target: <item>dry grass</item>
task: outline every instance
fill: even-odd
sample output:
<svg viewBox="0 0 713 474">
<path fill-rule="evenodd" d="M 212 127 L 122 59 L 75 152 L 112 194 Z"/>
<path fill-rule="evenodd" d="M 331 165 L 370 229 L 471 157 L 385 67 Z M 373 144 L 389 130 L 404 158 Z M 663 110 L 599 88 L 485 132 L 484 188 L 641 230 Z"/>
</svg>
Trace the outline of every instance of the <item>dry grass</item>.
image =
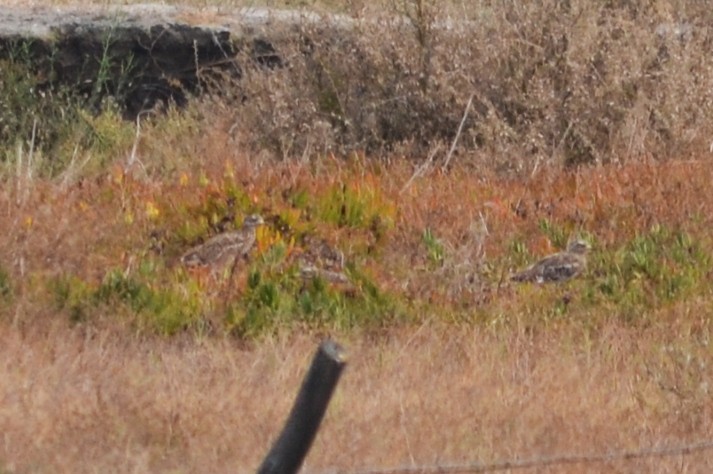
<svg viewBox="0 0 713 474">
<path fill-rule="evenodd" d="M 306 465 L 307 472 L 319 472 L 329 468 L 354 469 L 526 458 L 565 454 L 589 454 L 690 442 L 711 437 L 713 429 L 708 381 L 711 376 L 709 326 L 694 336 L 682 325 L 635 331 L 611 323 L 593 340 L 573 326 L 565 330 L 529 332 L 521 328 L 499 334 L 485 329 L 430 326 L 399 330 L 379 339 L 357 334 L 339 335 L 350 351 L 349 364 Z M 316 337 L 304 335 L 274 338 L 243 348 L 228 340 L 141 340 L 109 332 L 70 331 L 55 327 L 23 333 L 3 326 L 0 336 L 0 401 L 0 425 L 3 435 L 0 459 L 9 472 L 249 472 L 258 465 L 286 415 L 316 344 Z M 586 465 L 586 472 L 706 472 L 712 468 L 709 452 L 695 455 Z M 571 473 L 572 465 L 546 471 Z"/>
<path fill-rule="evenodd" d="M 680 258 L 697 272 L 689 283 L 694 293 L 708 300 L 707 283 L 712 276 L 706 264 L 712 243 L 708 231 L 713 223 L 712 202 L 702 199 L 713 177 L 713 171 L 706 161 L 635 162 L 622 166 L 603 166 L 570 171 L 543 166 L 533 178 L 515 179 L 458 167 L 447 173 L 433 171 L 402 189 L 413 173 L 408 164 L 376 165 L 357 160 L 273 163 L 231 149 L 231 140 L 220 125 L 204 133 L 199 127 L 189 139 L 201 161 L 181 156 L 180 149 L 172 164 L 178 169 L 165 175 L 157 170 L 126 172 L 118 165 L 96 176 L 75 180 L 9 179 L 0 194 L 0 223 L 6 231 L 0 236 L 0 268 L 7 272 L 16 296 L 4 310 L 19 325 L 57 316 L 55 280 L 70 277 L 95 289 L 113 272 L 144 281 L 153 289 L 172 291 L 198 304 L 197 316 L 219 321 L 225 309 L 221 303 L 243 299 L 249 266 L 241 269 L 237 280 L 226 287 L 184 273 L 176 258 L 198 240 L 214 233 L 223 220 L 239 221 L 244 214 L 257 211 L 273 222 L 259 243 L 255 257 L 268 255 L 275 243 L 287 245 L 287 253 L 299 250 L 292 240 L 302 234 L 317 235 L 338 246 L 352 264 L 393 300 L 413 303 L 411 314 L 419 319 L 461 317 L 469 319 L 476 310 L 488 320 L 516 311 L 534 312 L 537 320 L 558 297 L 548 290 L 544 299 L 534 298 L 531 291 L 514 291 L 502 282 L 513 269 L 562 246 L 569 236 L 577 233 L 590 236 L 595 245 L 591 273 L 568 288 L 579 296 L 593 290 L 596 296 L 609 275 L 621 271 L 621 258 L 629 258 L 633 240 L 643 238 L 650 247 L 662 246 L 663 254 L 640 257 L 669 273 L 682 270 L 670 267 L 671 259 Z M 595 299 L 595 307 L 576 306 L 582 317 L 595 318 L 596 324 L 621 315 L 623 309 Z M 175 148 L 158 139 L 158 133 L 146 141 L 143 152 L 157 163 L 167 163 Z M 690 241 L 687 252 L 701 251 L 681 258 L 671 253 L 672 239 L 653 239 L 659 229 L 668 229 Z M 363 210 L 363 221 L 340 222 L 340 208 L 333 203 L 348 186 L 347 205 Z M 429 228 L 442 247 L 443 261 L 432 262 L 422 236 Z M 655 275 L 631 274 L 632 278 L 661 286 Z M 290 230 L 280 237 L 275 219 L 288 219 Z M 86 316 L 104 318 L 107 310 L 101 306 Z M 650 307 L 658 304 L 649 294 Z"/>
<path fill-rule="evenodd" d="M 162 2 L 154 2 L 169 5 L 188 6 L 196 8 L 215 7 L 228 9 L 265 7 L 297 9 L 301 8 L 316 9 L 331 11 L 342 11 L 349 8 L 356 8 L 356 2 L 344 0 L 304 0 L 300 1 L 286 0 L 275 1 L 269 0 L 256 1 L 252 0 L 170 0 Z M 8 0 L 2 3 L 7 6 L 29 7 L 48 6 L 79 6 L 83 5 L 104 6 L 120 6 L 152 3 L 140 0 L 91 0 L 87 2 L 80 2 L 76 0 Z"/>
<path fill-rule="evenodd" d="M 677 444 L 711 437 L 711 282 L 713 203 L 710 198 L 710 84 L 705 30 L 688 38 L 662 38 L 650 27 L 672 18 L 665 8 L 573 2 L 565 12 L 508 3 L 497 15 L 485 7 L 471 20 L 487 24 L 470 42 L 429 29 L 440 17 L 429 12 L 394 43 L 367 24 L 355 37 L 302 54 L 308 30 L 287 50 L 290 70 L 245 69 L 244 79 L 180 110 L 145 117 L 135 143 L 135 127 L 110 111 L 92 115 L 76 108 L 81 126 L 51 127 L 70 105 L 33 95 L 32 75 L 20 74 L 6 85 L 24 90 L 3 117 L 18 117 L 0 159 L 0 472 L 241 472 L 255 469 L 286 415 L 320 333 L 334 333 L 351 351 L 350 363 L 306 467 L 313 471 L 510 459 Z M 186 248 L 238 223 L 251 212 L 260 212 L 269 222 L 249 262 L 230 279 L 185 271 L 176 260 Z M 595 243 L 588 274 L 563 286 L 510 286 L 508 273 L 557 248 L 576 233 Z M 318 237 L 345 252 L 352 287 L 304 285 L 294 270 L 305 237 Z M 704 453 L 660 459 L 632 460 L 585 466 L 588 472 L 709 472 L 712 458 Z M 441 168 L 468 98 L 475 103 L 447 171 Z M 47 139 L 31 150 L 28 123 Z M 344 46 L 353 47 L 358 61 L 343 61 Z M 572 472 L 567 466 L 547 471 Z"/>
<path fill-rule="evenodd" d="M 252 151 L 288 158 L 333 152 L 341 156 L 366 150 L 368 155 L 422 155 L 440 143 L 439 162 L 459 133 L 455 149 L 457 159 L 478 166 L 529 174 L 542 163 L 567 165 L 625 163 L 643 156 L 659 159 L 709 157 L 713 130 L 708 120 L 713 108 L 711 59 L 701 51 L 709 50 L 711 13 L 696 1 L 682 1 L 674 12 L 669 2 L 655 1 L 645 5 L 618 2 L 601 4 L 584 1 L 521 5 L 508 2 L 436 2 L 432 0 L 397 0 L 374 12 L 361 2 L 322 2 L 314 7 L 346 11 L 352 24 L 347 29 L 338 18 L 325 16 L 316 22 L 300 21 L 288 28 L 270 26 L 269 38 L 280 59 L 253 47 L 249 37 L 240 35 L 240 16 L 229 4 L 225 10 L 185 11 L 184 20 L 200 22 L 234 16 L 238 68 L 197 70 L 201 93 L 211 92 L 226 116 L 232 111 L 233 137 Z M 120 105 L 142 97 L 130 88 L 120 89 L 119 84 L 136 82 L 109 47 L 105 56 L 93 60 L 113 63 L 108 73 L 96 71 L 96 83 L 115 91 Z M 33 124 L 32 114 L 26 98 L 4 111 L 12 144 L 17 135 L 29 136 Z M 18 43 L 8 53 L 17 64 L 27 59 L 26 47 Z M 64 150 L 55 150 L 66 161 L 78 139 L 73 135 Z M 40 132 L 59 127 L 51 115 L 39 124 Z M 79 102 L 96 106 L 103 92 L 90 99 L 76 98 Z M 185 80 L 180 87 L 192 92 L 196 81 Z M 239 82 L 224 78 L 237 70 L 241 71 Z M 42 85 L 44 72 L 34 79 Z M 79 87 L 68 77 L 68 87 Z M 254 55 L 262 58 L 256 66 Z"/>
<path fill-rule="evenodd" d="M 188 217 L 179 210 L 224 197 L 227 184 L 237 183 L 266 215 L 285 211 L 296 188 L 318 198 L 346 181 L 365 190 L 375 186 L 396 211 L 394 226 L 369 254 L 369 231 L 317 221 L 313 226 L 371 272 L 376 283 L 396 299 L 425 300 L 415 319 L 431 323 L 336 333 L 351 351 L 350 364 L 306 466 L 311 471 L 511 459 L 675 444 L 711 437 L 710 291 L 705 274 L 692 294 L 654 307 L 640 307 L 642 319 L 630 322 L 616 303 L 581 303 L 587 290 L 599 285 L 597 270 L 568 288 L 577 297 L 568 313 L 553 317 L 549 309 L 561 296 L 559 288 L 498 288 L 487 272 L 500 276 L 515 260 L 510 244 L 517 239 L 538 256 L 554 247 L 541 225 L 543 218 L 565 231 L 584 230 L 597 238 L 599 256 L 607 256 L 656 225 L 683 229 L 709 249 L 710 201 L 701 198 L 712 177 L 706 162 L 640 163 L 566 171 L 544 167 L 534 179 L 513 179 L 485 173 L 476 176 L 459 167 L 447 174 L 433 172 L 401 192 L 413 171 L 403 163 L 385 167 L 326 160 L 307 163 L 270 164 L 238 152 L 226 158 L 221 128 L 194 142 L 207 159 L 201 163 L 178 161 L 175 173 L 134 178 L 118 168 L 74 181 L 8 179 L 2 193 L 0 261 L 12 284 L 11 298 L 0 305 L 0 380 L 0 430 L 3 434 L 0 462 L 10 472 L 245 472 L 255 469 L 286 415 L 317 339 L 310 331 L 288 330 L 249 341 L 218 337 L 198 338 L 192 333 L 159 339 L 135 325 L 126 307 L 99 307 L 91 320 L 70 328 L 65 312 L 57 312 L 45 281 L 66 274 L 90 282 L 101 282 L 109 268 L 118 267 L 133 275 L 143 260 L 160 263 L 155 283 L 159 288 L 177 272 L 172 260 L 187 243 L 170 236 Z M 699 454 L 662 459 L 647 459 L 586 466 L 586 471 L 708 472 L 710 455 Z M 446 258 L 440 267 L 431 267 L 420 236 L 427 225 L 443 240 Z M 152 233 L 162 229 L 169 232 L 161 254 L 150 250 Z M 213 298 L 215 287 L 204 281 L 205 298 Z M 572 465 L 547 471 L 571 473 Z M 446 323 L 454 313 L 462 323 Z M 468 283 L 468 273 L 483 279 Z M 466 257 L 473 266 L 458 266 Z M 240 302 L 240 288 L 231 297 Z"/>
<path fill-rule="evenodd" d="M 608 301 L 586 302 L 586 292 L 600 284 L 599 268 L 567 288 L 576 298 L 565 314 L 551 312 L 563 294 L 559 288 L 499 288 L 498 277 L 513 264 L 512 241 L 520 241 L 537 256 L 554 248 L 541 220 L 566 231 L 583 230 L 595 236 L 602 259 L 656 225 L 683 229 L 709 249 L 710 201 L 700 198 L 713 176 L 704 162 L 640 163 L 566 171 L 544 167 L 534 179 L 511 179 L 485 173 L 477 176 L 457 167 L 448 174 L 433 172 L 401 192 L 413 170 L 402 163 L 384 167 L 334 161 L 274 164 L 236 153 L 226 163 L 220 127 L 195 143 L 208 157 L 202 163 L 186 162 L 171 177 L 135 179 L 118 169 L 65 184 L 51 180 L 9 180 L 2 193 L 0 262 L 10 279 L 11 298 L 0 302 L 0 398 L 1 466 L 12 472 L 247 472 L 258 464 L 285 417 L 318 338 L 310 331 L 287 329 L 252 340 L 195 336 L 194 331 L 163 339 L 137 326 L 128 309 L 120 306 L 97 307 L 90 320 L 74 326 L 53 305 L 47 280 L 68 274 L 86 282 L 100 282 L 112 266 L 133 275 L 145 260 L 159 264 L 153 285 L 159 288 L 177 274 L 173 260 L 185 242 L 169 236 L 187 217 L 178 210 L 224 196 L 226 183 L 237 182 L 266 215 L 288 210 L 291 193 L 300 188 L 317 199 L 345 181 L 363 189 L 377 188 L 396 211 L 393 230 L 368 254 L 369 231 L 317 222 L 313 225 L 373 275 L 374 281 L 394 299 L 411 299 L 418 324 L 394 324 L 389 328 L 336 332 L 351 352 L 350 364 L 306 466 L 311 471 L 511 459 L 668 445 L 711 437 L 711 301 L 705 273 L 691 294 L 658 305 L 638 306 L 638 319 L 630 320 L 624 307 Z M 587 471 L 708 472 L 711 458 L 703 454 L 585 466 Z M 446 259 L 434 268 L 420 238 L 428 225 L 444 243 Z M 169 232 L 161 254 L 150 250 L 152 234 L 161 229 Z M 214 283 L 203 281 L 203 299 L 217 298 Z M 240 303 L 240 287 L 227 295 Z M 570 465 L 547 472 L 572 472 Z"/>
</svg>

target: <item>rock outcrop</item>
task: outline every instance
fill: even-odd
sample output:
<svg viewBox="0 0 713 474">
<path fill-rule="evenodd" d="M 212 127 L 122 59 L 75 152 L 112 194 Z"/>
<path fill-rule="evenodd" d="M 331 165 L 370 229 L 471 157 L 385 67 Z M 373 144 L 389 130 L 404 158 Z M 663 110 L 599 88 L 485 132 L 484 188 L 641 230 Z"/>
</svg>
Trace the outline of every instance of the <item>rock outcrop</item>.
<svg viewBox="0 0 713 474">
<path fill-rule="evenodd" d="M 273 40 L 288 28 L 306 20 L 315 21 L 314 15 L 295 12 L 260 9 L 221 10 L 216 8 L 193 9 L 185 7 L 145 4 L 110 7 L 93 6 L 33 7 L 0 6 L 0 58 L 26 62 L 44 79 L 46 86 L 68 85 L 98 102 L 108 94 L 119 100 L 130 118 L 160 102 L 183 104 L 188 95 L 198 90 L 203 75 L 219 74 L 240 77 L 241 71 L 238 56 L 271 67 L 279 67 L 283 61 L 273 45 Z"/>
</svg>

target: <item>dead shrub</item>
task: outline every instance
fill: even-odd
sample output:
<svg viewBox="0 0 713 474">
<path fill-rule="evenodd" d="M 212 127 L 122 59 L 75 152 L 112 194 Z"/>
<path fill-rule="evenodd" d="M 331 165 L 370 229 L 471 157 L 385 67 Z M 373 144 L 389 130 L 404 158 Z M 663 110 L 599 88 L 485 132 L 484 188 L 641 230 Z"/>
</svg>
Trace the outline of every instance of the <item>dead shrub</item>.
<svg viewBox="0 0 713 474">
<path fill-rule="evenodd" d="M 711 59 L 704 54 L 710 41 L 705 25 L 711 13 L 691 2 L 682 2 L 675 16 L 665 9 L 620 2 L 598 4 L 586 1 L 488 4 L 476 8 L 452 4 L 443 7 L 427 0 L 403 0 L 386 13 L 371 13 L 358 17 L 326 16 L 317 21 L 309 18 L 283 34 L 275 46 L 282 56 L 284 67 L 248 66 L 235 86 L 241 90 L 235 128 L 251 146 L 270 149 L 280 157 L 327 153 L 346 154 L 362 150 L 375 155 L 393 152 L 420 155 L 435 142 L 457 142 L 456 152 L 464 162 L 512 170 L 527 170 L 543 162 L 571 165 L 625 161 L 633 157 L 649 156 L 658 158 L 707 152 L 712 129 L 705 117 L 711 113 Z"/>
</svg>

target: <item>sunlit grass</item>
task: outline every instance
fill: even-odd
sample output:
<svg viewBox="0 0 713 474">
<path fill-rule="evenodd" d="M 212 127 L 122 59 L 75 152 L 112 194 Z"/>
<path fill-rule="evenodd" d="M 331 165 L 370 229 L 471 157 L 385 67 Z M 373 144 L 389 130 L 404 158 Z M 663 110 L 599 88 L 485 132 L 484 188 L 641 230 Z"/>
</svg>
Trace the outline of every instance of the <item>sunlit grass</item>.
<svg viewBox="0 0 713 474">
<path fill-rule="evenodd" d="M 506 201 L 509 193 L 541 202 L 558 199 L 559 188 L 534 192 L 521 183 L 493 178 L 470 183 L 466 174 L 414 182 L 412 194 L 399 194 L 399 181 L 411 177 L 402 167 L 384 168 L 380 174 L 363 174 L 357 167 L 338 170 L 327 179 L 304 172 L 296 183 L 274 181 L 275 174 L 251 171 L 250 187 L 237 177 L 246 172 L 250 163 L 235 161 L 231 177 L 223 160 L 216 160 L 197 173 L 190 168 L 146 181 L 110 169 L 98 186 L 70 188 L 31 195 L 22 223 L 8 221 L 9 237 L 31 232 L 21 248 L 8 241 L 5 255 L 24 255 L 24 275 L 6 265 L 0 281 L 5 309 L 10 310 L 32 294 L 17 290 L 26 287 L 36 291 L 45 286 L 61 316 L 79 324 L 117 318 L 140 330 L 168 334 L 199 328 L 251 338 L 287 329 L 375 327 L 434 318 L 482 324 L 512 324 L 525 319 L 528 325 L 549 324 L 566 318 L 585 319 L 596 325 L 618 318 L 630 325 L 648 324 L 651 311 L 709 297 L 711 239 L 706 235 L 711 215 L 692 192 L 674 209 L 656 198 L 669 181 L 676 187 L 682 171 L 692 187 L 709 177 L 706 167 L 693 170 L 673 165 L 634 165 L 642 179 L 638 193 L 653 195 L 647 206 L 617 213 L 626 196 L 577 197 L 579 209 L 570 204 L 531 213 L 525 218 L 512 207 L 494 215 L 491 201 L 463 201 L 461 185 Z M 257 243 L 247 259 L 221 273 L 184 270 L 177 258 L 191 246 L 225 230 L 239 227 L 245 214 L 261 213 L 268 224 L 258 230 Z M 593 242 L 588 271 L 578 279 L 562 286 L 510 285 L 508 274 L 551 252 L 560 250 L 574 234 Z M 346 257 L 347 285 L 303 278 L 298 259 L 308 238 L 328 238 Z M 612 169 L 610 173 L 581 171 L 589 186 L 616 185 L 616 178 L 634 171 Z M 53 222 L 64 222 L 59 241 L 50 255 L 41 245 L 35 255 L 24 250 L 53 237 Z M 571 217 L 577 209 L 589 212 L 575 227 Z M 696 221 L 680 217 L 688 206 L 698 212 Z M 651 209 L 656 209 L 659 223 L 648 225 Z M 45 259 L 60 261 L 48 275 Z M 294 164 L 275 165 L 290 174 Z M 462 214 L 480 216 L 471 221 L 458 218 Z M 598 208 L 611 210 L 600 214 L 586 210 Z M 559 171 L 548 171 L 556 181 Z M 646 175 L 657 177 L 647 184 Z"/>
<path fill-rule="evenodd" d="M 455 128 L 447 124 L 449 106 L 462 117 L 461 95 L 450 80 L 472 76 L 443 70 L 436 102 L 418 102 L 428 96 L 397 94 L 387 80 L 392 67 L 419 82 L 415 64 L 427 57 L 395 54 L 383 76 L 351 77 L 324 57 L 318 69 L 334 81 L 328 88 L 317 88 L 316 107 L 302 90 L 269 89 L 285 77 L 256 75 L 276 107 L 265 107 L 255 89 L 248 90 L 256 115 L 209 98 L 191 100 L 187 107 L 144 116 L 138 128 L 110 100 L 95 110 L 65 90 L 44 96 L 33 93 L 37 82 L 20 50 L 0 67 L 0 323 L 4 442 L 0 471 L 56 471 L 107 470 L 220 472 L 253 470 L 288 409 L 306 359 L 316 340 L 330 334 L 346 341 L 355 354 L 309 461 L 312 469 L 388 467 L 429 460 L 504 459 L 533 452 L 550 455 L 554 447 L 580 452 L 605 452 L 691 436 L 710 439 L 710 360 L 713 202 L 708 196 L 713 174 L 708 151 L 696 154 L 708 123 L 673 114 L 699 103 L 698 116 L 707 118 L 705 97 L 667 102 L 644 122 L 608 115 L 619 94 L 620 76 L 602 82 L 604 110 L 584 98 L 575 71 L 559 70 L 590 63 L 586 44 L 560 53 L 522 5 L 523 29 L 493 37 L 522 34 L 490 69 L 473 69 L 484 75 L 500 67 L 514 71 L 492 91 L 503 103 L 481 96 L 468 119 L 476 132 L 461 138 L 481 161 L 458 149 L 448 170 L 439 169 L 440 149 L 431 168 L 418 166 L 425 158 L 407 137 L 429 119 L 451 140 Z M 239 228 L 246 214 L 264 216 L 253 250 L 227 269 L 185 268 L 179 258 L 188 249 L 224 231 Z M 575 236 L 593 243 L 586 274 L 562 285 L 512 285 L 509 274 L 563 247 Z M 595 166 L 561 167 L 593 152 L 585 140 L 596 136 L 612 138 L 602 149 L 620 153 L 623 125 L 635 129 L 623 149 L 659 149 L 661 136 L 686 137 L 696 143 L 675 155 L 643 160 L 634 151 L 616 165 L 600 159 Z M 300 258 L 317 238 L 343 253 L 345 282 L 305 276 Z M 540 119 L 552 126 L 550 78 L 564 79 L 575 95 L 568 113 L 587 112 L 584 122 L 542 133 L 528 121 Z M 338 121 L 335 129 L 357 138 L 357 152 L 341 154 L 312 135 L 315 118 Z M 679 457 L 631 464 L 631 471 L 667 471 L 710 464 L 708 458 Z M 375 127 L 402 137 L 375 153 L 361 151 L 369 115 L 376 113 Z M 289 142 L 295 135 L 307 145 L 281 160 L 254 144 L 267 137 Z M 546 60 L 521 56 L 520 43 L 555 53 Z M 534 164 L 532 173 L 503 173 L 502 161 Z M 342 113 L 352 91 L 361 95 L 351 122 Z M 669 97 L 679 88 L 660 74 L 658 96 Z M 363 84 L 407 99 L 385 103 Z M 551 162 L 536 162 L 529 152 L 555 157 Z M 319 2 L 329 9 L 358 8 L 333 2 Z M 510 95 L 529 85 L 521 104 Z M 248 122 L 258 116 L 264 128 Z M 634 142 L 641 135 L 654 144 Z"/>
</svg>

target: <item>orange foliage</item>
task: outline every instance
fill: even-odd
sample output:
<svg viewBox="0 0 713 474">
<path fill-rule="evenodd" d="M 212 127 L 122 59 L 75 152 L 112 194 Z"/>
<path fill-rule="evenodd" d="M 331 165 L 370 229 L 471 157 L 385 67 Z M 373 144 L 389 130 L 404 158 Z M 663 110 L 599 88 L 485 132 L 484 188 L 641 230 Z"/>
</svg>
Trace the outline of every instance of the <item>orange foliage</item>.
<svg viewBox="0 0 713 474">
<path fill-rule="evenodd" d="M 646 161 L 619 166 L 614 165 L 567 170 L 542 167 L 534 177 L 519 179 L 457 167 L 448 173 L 436 172 L 414 179 L 405 190 L 404 185 L 412 177 L 412 168 L 401 163 L 379 166 L 347 161 L 326 160 L 317 166 L 293 162 L 256 166 L 247 155 L 226 161 L 225 157 L 205 161 L 199 170 L 177 170 L 175 175 L 152 180 L 138 179 L 116 167 L 95 178 L 86 178 L 67 186 L 35 179 L 30 192 L 19 208 L 9 187 L 0 196 L 0 227 L 7 230 L 0 235 L 0 263 L 12 273 L 73 274 L 85 279 L 101 278 L 107 268 L 124 266 L 147 255 L 166 260 L 169 268 L 190 243 L 170 237 L 188 220 L 196 219 L 185 210 L 202 207 L 210 199 L 228 208 L 226 190 L 231 186 L 247 195 L 249 208 L 235 208 L 234 224 L 247 212 L 259 211 L 267 218 L 283 213 L 290 219 L 309 224 L 305 231 L 315 232 L 341 248 L 349 260 L 355 260 L 379 278 L 384 288 L 425 294 L 444 291 L 444 278 L 469 277 L 480 272 L 478 265 L 492 265 L 507 258 L 513 241 L 523 242 L 532 254 L 541 255 L 557 249 L 539 226 L 543 220 L 567 232 L 585 232 L 594 236 L 600 249 L 619 246 L 656 224 L 682 229 L 706 242 L 713 219 L 713 203 L 706 192 L 713 179 L 713 169 L 706 161 L 668 162 L 662 163 Z M 380 242 L 373 242 L 366 229 L 344 229 L 323 223 L 308 212 L 296 211 L 291 200 L 297 190 L 306 192 L 309 200 L 321 199 L 342 182 L 359 189 L 378 189 L 382 201 L 395 210 L 395 225 Z M 464 274 L 447 277 L 428 268 L 422 236 L 428 227 L 450 255 L 471 266 L 461 270 Z M 270 228 L 258 238 L 260 253 L 284 238 L 291 252 L 290 237 Z M 153 249 L 151 239 L 163 234 L 169 248 Z M 507 268 L 496 267 L 494 277 L 507 272 Z M 22 260 L 22 270 L 15 262 Z"/>
</svg>

